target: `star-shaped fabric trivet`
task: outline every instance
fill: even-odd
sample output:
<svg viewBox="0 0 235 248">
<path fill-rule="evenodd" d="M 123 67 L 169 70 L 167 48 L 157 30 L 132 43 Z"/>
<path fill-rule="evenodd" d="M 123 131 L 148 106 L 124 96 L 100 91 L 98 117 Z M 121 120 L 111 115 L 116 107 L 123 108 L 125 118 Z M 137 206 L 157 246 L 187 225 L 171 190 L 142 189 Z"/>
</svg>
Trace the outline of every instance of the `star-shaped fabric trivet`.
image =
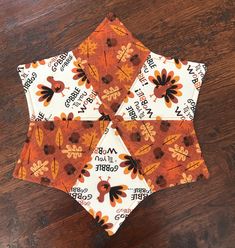
<svg viewBox="0 0 235 248">
<path fill-rule="evenodd" d="M 207 178 L 209 174 L 203 158 L 193 126 L 193 119 L 200 88 L 206 69 L 205 64 L 165 57 L 151 52 L 127 30 L 125 26 L 113 15 L 109 15 L 84 42 L 72 51 L 50 58 L 19 66 L 18 70 L 21 77 L 27 100 L 31 122 L 24 147 L 14 172 L 14 176 L 18 178 L 60 189 L 68 193 L 78 201 L 97 221 L 110 235 L 114 234 L 124 220 L 141 201 L 153 192 L 166 188 Z"/>
</svg>

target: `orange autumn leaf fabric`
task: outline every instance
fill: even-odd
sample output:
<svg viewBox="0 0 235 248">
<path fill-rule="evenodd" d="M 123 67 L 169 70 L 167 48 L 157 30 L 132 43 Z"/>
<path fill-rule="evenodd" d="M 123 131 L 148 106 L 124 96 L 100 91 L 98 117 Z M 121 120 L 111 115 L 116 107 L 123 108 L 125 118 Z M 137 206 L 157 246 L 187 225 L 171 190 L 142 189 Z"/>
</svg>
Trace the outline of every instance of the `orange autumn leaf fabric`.
<svg viewBox="0 0 235 248">
<path fill-rule="evenodd" d="M 158 121 L 147 120 L 145 121 L 121 121 L 117 123 L 118 130 L 125 144 L 132 156 L 132 164 L 125 163 L 125 155 L 120 155 L 124 162 L 123 166 L 125 166 L 130 169 L 133 166 L 139 167 L 139 172 L 145 179 L 153 191 L 160 190 L 164 188 L 192 182 L 202 179 L 208 178 L 209 174 L 202 155 L 194 129 L 193 122 L 191 121 L 178 121 L 166 120 Z M 126 130 L 127 125 L 131 125 L 131 129 L 127 134 Z"/>
<path fill-rule="evenodd" d="M 122 24 L 118 18 L 112 16 L 108 18 L 106 17 L 103 21 L 90 36 L 75 49 L 73 51 L 74 56 L 78 59 L 78 67 L 80 66 L 79 61 L 87 61 L 83 66 L 86 75 L 94 89 L 98 94 L 102 102 L 105 107 L 102 112 L 104 112 L 110 116 L 113 116 L 128 93 L 130 88 L 138 74 L 143 64 L 150 52 L 141 42 L 136 39 L 126 27 Z M 74 71 L 76 74 L 76 67 Z"/>
<path fill-rule="evenodd" d="M 24 146 L 14 172 L 14 176 L 21 179 L 57 188 L 68 193 L 77 180 L 83 182 L 85 177 L 90 177 L 89 171 L 92 167 L 92 165 L 88 163 L 91 158 L 91 154 L 101 138 L 105 130 L 107 124 L 104 120 L 101 127 L 100 122 L 88 121 L 51 121 L 49 122 L 30 122 L 28 133 Z"/>
</svg>

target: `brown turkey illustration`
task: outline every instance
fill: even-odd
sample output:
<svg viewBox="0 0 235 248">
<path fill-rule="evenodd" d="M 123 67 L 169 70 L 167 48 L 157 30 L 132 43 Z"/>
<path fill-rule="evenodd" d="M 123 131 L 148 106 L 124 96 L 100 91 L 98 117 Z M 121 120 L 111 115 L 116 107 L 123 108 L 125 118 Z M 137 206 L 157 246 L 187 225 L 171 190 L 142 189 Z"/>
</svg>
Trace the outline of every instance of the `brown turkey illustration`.
<svg viewBox="0 0 235 248">
<path fill-rule="evenodd" d="M 99 177 L 101 181 L 98 183 L 97 188 L 100 194 L 97 198 L 99 202 L 104 202 L 104 198 L 107 193 L 109 193 L 110 203 L 112 207 L 116 207 L 116 203 L 122 203 L 122 201 L 121 197 L 123 197 L 123 198 L 127 196 L 124 190 L 126 190 L 129 188 L 125 185 L 114 186 L 112 188 L 109 182 L 108 182 L 110 178 L 109 176 L 107 180 L 102 180 L 101 177 Z"/>
<path fill-rule="evenodd" d="M 155 85 L 154 92 L 154 94 L 150 95 L 150 97 L 155 96 L 155 98 L 154 102 L 159 98 L 164 98 L 165 100 L 166 106 L 170 108 L 172 104 L 172 102 L 174 103 L 178 103 L 178 101 L 177 97 L 182 96 L 182 92 L 178 90 L 182 88 L 182 84 L 178 83 L 178 82 L 180 78 L 177 76 L 175 76 L 173 71 L 171 71 L 167 73 L 166 69 L 162 69 L 161 73 L 156 70 L 154 73 L 155 77 L 151 76 L 148 77 L 149 81 Z"/>
<path fill-rule="evenodd" d="M 64 96 L 63 91 L 65 89 L 69 89 L 69 87 L 65 87 L 65 84 L 61 81 L 59 81 L 55 80 L 53 76 L 48 76 L 47 79 L 48 82 L 51 83 L 51 87 L 48 87 L 42 84 L 40 84 L 37 86 L 39 89 L 40 90 L 36 92 L 36 95 L 40 96 L 39 101 L 39 102 L 43 102 L 44 106 L 48 106 L 55 92 L 56 93 L 61 93 L 63 97 Z"/>
</svg>

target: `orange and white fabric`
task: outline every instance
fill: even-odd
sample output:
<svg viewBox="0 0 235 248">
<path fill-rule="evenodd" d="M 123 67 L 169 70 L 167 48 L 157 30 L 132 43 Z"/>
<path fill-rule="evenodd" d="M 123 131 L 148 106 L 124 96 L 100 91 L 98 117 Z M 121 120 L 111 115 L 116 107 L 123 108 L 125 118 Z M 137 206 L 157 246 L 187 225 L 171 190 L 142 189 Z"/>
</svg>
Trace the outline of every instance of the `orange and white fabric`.
<svg viewBox="0 0 235 248">
<path fill-rule="evenodd" d="M 166 57 L 153 53 L 134 37 L 123 24 L 113 15 L 109 15 L 84 42 L 71 51 L 54 57 L 26 64 L 20 65 L 18 70 L 26 96 L 29 112 L 30 121 L 29 128 L 23 149 L 14 171 L 14 177 L 62 190 L 76 199 L 97 221 L 110 235 L 114 234 L 125 219 L 138 204 L 152 193 L 166 188 L 207 178 L 209 174 L 203 158 L 193 125 L 194 114 L 200 89 L 207 67 L 202 63 L 198 63 Z"/>
</svg>

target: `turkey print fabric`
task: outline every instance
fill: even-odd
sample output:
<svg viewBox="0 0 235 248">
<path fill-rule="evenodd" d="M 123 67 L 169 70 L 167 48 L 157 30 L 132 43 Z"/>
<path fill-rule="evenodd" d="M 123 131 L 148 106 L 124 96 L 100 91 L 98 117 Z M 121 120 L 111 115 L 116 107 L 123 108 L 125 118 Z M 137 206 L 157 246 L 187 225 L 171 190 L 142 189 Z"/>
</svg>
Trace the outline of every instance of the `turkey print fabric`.
<svg viewBox="0 0 235 248">
<path fill-rule="evenodd" d="M 26 96 L 29 111 L 30 121 L 29 128 L 23 149 L 14 171 L 14 177 L 59 189 L 69 194 L 79 202 L 97 221 L 109 235 L 113 235 L 125 219 L 139 203 L 152 193 L 166 188 L 207 178 L 209 174 L 200 150 L 193 124 L 194 114 L 201 84 L 206 71 L 205 64 L 165 57 L 154 53 L 137 40 L 115 16 L 111 15 L 104 20 L 88 38 L 72 51 L 46 59 L 18 66 L 18 69 Z"/>
</svg>

